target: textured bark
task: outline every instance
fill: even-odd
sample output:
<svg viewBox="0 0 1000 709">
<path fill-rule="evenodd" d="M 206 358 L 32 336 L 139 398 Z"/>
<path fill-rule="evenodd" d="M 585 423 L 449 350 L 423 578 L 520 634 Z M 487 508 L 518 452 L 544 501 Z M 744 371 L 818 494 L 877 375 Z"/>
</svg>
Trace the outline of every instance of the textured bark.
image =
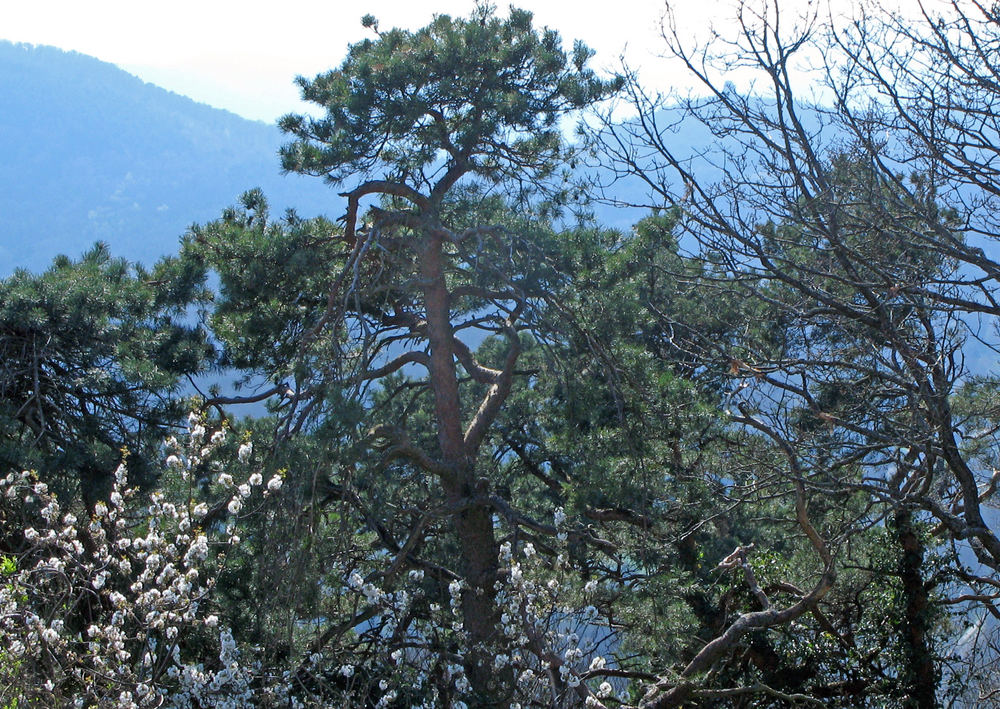
<svg viewBox="0 0 1000 709">
<path fill-rule="evenodd" d="M 480 706 L 499 706 L 506 691 L 492 667 L 492 656 L 483 650 L 494 640 L 499 617 L 494 598 L 494 589 L 498 574 L 498 548 L 493 526 L 492 513 L 484 490 L 476 490 L 473 463 L 475 451 L 470 449 L 463 430 L 450 310 L 450 297 L 445 279 L 441 237 L 430 233 L 420 254 L 420 271 L 424 284 L 424 301 L 430 353 L 429 370 L 435 405 L 435 411 L 441 457 L 448 471 L 442 482 L 448 503 L 462 510 L 452 519 L 460 548 L 462 574 L 468 585 L 461 594 L 463 624 L 472 641 L 474 650 L 466 659 L 466 671 Z"/>
<path fill-rule="evenodd" d="M 497 673 L 493 668 L 493 653 L 488 649 L 496 639 L 499 617 L 494 598 L 494 588 L 498 575 L 498 551 L 495 537 L 491 510 L 483 504 L 472 504 L 454 518 L 455 529 L 461 546 L 462 571 L 468 585 L 461 594 L 463 624 L 475 647 L 466 659 L 465 670 L 477 697 L 477 706 L 507 706 L 509 688 L 504 680 L 507 673 Z"/>
<path fill-rule="evenodd" d="M 898 570 L 901 580 L 905 607 L 901 631 L 907 660 L 904 666 L 903 680 L 907 691 L 906 706 L 916 709 L 930 709 L 936 706 L 936 688 L 938 679 L 928 635 L 929 597 L 921 572 L 924 554 L 924 547 L 914 527 L 911 510 L 901 509 L 895 514 L 893 528 L 901 551 Z"/>
<path fill-rule="evenodd" d="M 450 300 L 445 279 L 441 237 L 429 235 L 420 254 L 420 273 L 424 283 L 424 303 L 427 325 L 426 330 L 430 348 L 429 374 L 434 397 L 435 411 L 438 427 L 438 440 L 443 460 L 448 464 L 456 467 L 456 476 L 467 467 L 466 455 L 462 428 L 458 381 L 453 346 L 453 334 L 450 315 Z M 457 483 L 457 478 L 450 482 Z"/>
</svg>

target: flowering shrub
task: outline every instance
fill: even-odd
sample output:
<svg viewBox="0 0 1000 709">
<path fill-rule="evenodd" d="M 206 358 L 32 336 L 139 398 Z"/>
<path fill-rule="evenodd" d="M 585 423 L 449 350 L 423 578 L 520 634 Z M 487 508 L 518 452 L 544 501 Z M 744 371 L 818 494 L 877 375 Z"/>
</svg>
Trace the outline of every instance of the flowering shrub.
<svg viewBox="0 0 1000 709">
<path fill-rule="evenodd" d="M 282 479 L 273 477 L 266 487 L 259 473 L 250 473 L 245 483 L 237 485 L 232 474 L 211 458 L 226 436 L 221 430 L 210 437 L 194 416 L 186 451 L 173 438 L 168 442 L 167 473 L 191 482 L 193 471 L 211 471 L 225 493 L 223 504 L 232 517 L 212 522 L 209 504 L 197 501 L 193 484 L 186 500 L 170 502 L 158 491 L 140 505 L 138 492 L 128 487 L 125 464 L 118 469 L 108 501 L 95 504 L 89 520 L 82 520 L 29 473 L 11 474 L 0 480 L 0 517 L 5 543 L 14 549 L 5 558 L 0 598 L 0 685 L 7 688 L 2 701 L 44 706 L 119 706 L 232 707 L 279 702 L 288 707 L 287 687 L 282 678 L 264 677 L 253 663 L 243 663 L 231 633 L 211 611 L 210 597 L 230 546 L 239 543 L 236 515 L 253 497 L 278 491 Z M 243 463 L 248 459 L 250 443 L 245 443 L 238 456 Z"/>
<path fill-rule="evenodd" d="M 600 590 L 597 582 L 592 580 L 577 589 L 571 581 L 574 575 L 568 566 L 565 552 L 557 549 L 553 559 L 544 558 L 530 542 L 522 545 L 519 555 L 509 541 L 501 545 L 500 562 L 508 571 L 498 586 L 497 601 L 502 611 L 501 627 L 510 654 L 498 653 L 495 661 L 498 668 L 509 663 L 516 673 L 519 701 L 511 706 L 546 704 L 554 706 L 573 706 L 604 707 L 609 700 L 616 705 L 628 701 L 627 685 L 619 681 L 617 691 L 608 679 L 613 673 L 604 654 L 614 650 L 615 633 L 595 605 Z M 563 530 L 567 518 L 560 508 L 554 514 L 556 528 Z M 565 531 L 559 531 L 558 540 L 565 543 Z"/>
<path fill-rule="evenodd" d="M 349 706 L 365 706 L 364 697 L 373 707 L 406 706 L 463 708 L 476 705 L 464 664 L 470 653 L 491 659 L 493 673 L 508 679 L 511 686 L 509 707 L 614 707 L 628 702 L 627 686 L 603 654 L 614 650 L 614 633 L 595 605 L 601 590 L 595 580 L 575 588 L 565 554 L 553 549 L 542 555 L 531 542 L 520 544 L 505 541 L 500 550 L 501 579 L 496 584 L 496 603 L 501 612 L 497 640 L 489 647 L 473 647 L 463 626 L 461 603 L 467 584 L 458 578 L 427 584 L 425 570 L 413 569 L 399 577 L 395 589 L 388 587 L 384 560 L 374 560 L 365 576 L 358 570 L 344 570 L 344 591 L 354 597 L 366 620 L 351 644 L 327 646 L 326 651 L 344 685 L 343 701 Z M 318 670 L 324 662 L 317 653 L 310 664 Z M 567 521 L 561 510 L 556 513 L 557 527 Z M 434 593 L 441 585 L 446 589 L 444 599 Z"/>
<path fill-rule="evenodd" d="M 511 687 L 510 706 L 606 706 L 627 700 L 612 684 L 600 633 L 613 634 L 594 604 L 600 592 L 595 581 L 573 589 L 565 555 L 549 549 L 540 554 L 532 543 L 504 542 L 500 551 L 501 578 L 495 590 L 500 623 L 496 642 L 489 648 L 472 647 L 462 622 L 463 580 L 442 569 L 405 568 L 382 556 L 366 554 L 331 561 L 326 594 L 337 597 L 335 608 L 351 617 L 324 616 L 325 640 L 305 639 L 283 658 L 237 642 L 213 599 L 221 573 L 241 539 L 242 520 L 255 512 L 254 506 L 283 487 L 280 475 L 266 480 L 253 466 L 253 444 L 244 440 L 230 459 L 220 453 L 227 440 L 225 429 L 209 435 L 199 417 L 193 417 L 185 446 L 170 438 L 165 445 L 165 489 L 145 496 L 128 486 L 125 464 L 118 469 L 110 495 L 87 515 L 65 506 L 30 472 L 0 478 L 0 521 L 5 554 L 0 560 L 0 687 L 0 705 L 155 707 L 315 706 L 319 705 L 456 707 L 476 705 L 464 667 L 470 653 L 490 659 L 492 670 Z M 555 525 L 564 530 L 566 516 L 557 510 Z M 204 491 L 220 493 L 209 503 Z"/>
</svg>

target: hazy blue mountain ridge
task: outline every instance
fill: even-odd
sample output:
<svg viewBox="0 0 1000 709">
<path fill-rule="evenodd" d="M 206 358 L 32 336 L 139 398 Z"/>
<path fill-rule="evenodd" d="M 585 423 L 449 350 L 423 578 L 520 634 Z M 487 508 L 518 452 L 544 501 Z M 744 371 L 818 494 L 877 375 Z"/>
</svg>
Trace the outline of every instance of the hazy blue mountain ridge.
<svg viewBox="0 0 1000 709">
<path fill-rule="evenodd" d="M 276 127 L 206 105 L 150 84 L 106 62 L 81 54 L 53 48 L 0 41 L 0 244 L 0 278 L 19 267 L 42 271 L 61 252 L 76 258 L 97 240 L 108 242 L 114 255 L 149 263 L 177 249 L 179 238 L 191 223 L 213 220 L 246 189 L 257 186 L 263 189 L 276 213 L 293 206 L 304 216 L 340 216 L 344 202 L 318 178 L 281 174 L 277 150 L 286 139 Z M 600 223 L 626 230 L 646 211 L 595 203 L 590 207 Z M 614 185 L 612 193 L 646 195 L 646 187 L 633 178 Z M 699 144 L 706 139 L 700 126 L 692 125 L 676 137 L 681 144 Z M 608 175 L 602 171 L 596 181 L 607 184 Z"/>
<path fill-rule="evenodd" d="M 97 240 L 109 241 L 114 255 L 147 262 L 174 251 L 188 224 L 213 219 L 244 190 L 260 185 L 277 211 L 293 205 L 306 216 L 330 211 L 339 199 L 319 179 L 281 174 L 276 152 L 284 140 L 278 128 L 199 103 L 144 82 L 112 65 L 93 58 L 52 48 L 0 42 L 0 186 L 0 274 L 5 275 L 20 267 L 41 270 L 59 253 L 77 256 Z"/>
</svg>

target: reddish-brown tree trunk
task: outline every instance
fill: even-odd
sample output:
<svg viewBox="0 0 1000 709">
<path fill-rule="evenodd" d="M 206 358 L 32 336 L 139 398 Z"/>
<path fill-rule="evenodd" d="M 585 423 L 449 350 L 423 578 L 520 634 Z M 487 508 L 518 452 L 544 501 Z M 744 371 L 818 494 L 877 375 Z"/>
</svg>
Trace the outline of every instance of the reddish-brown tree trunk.
<svg viewBox="0 0 1000 709">
<path fill-rule="evenodd" d="M 473 650 L 466 659 L 466 672 L 475 693 L 478 706 L 499 705 L 505 692 L 492 668 L 492 655 L 486 650 L 495 638 L 499 617 L 495 602 L 495 585 L 498 574 L 498 549 L 491 511 L 485 504 L 473 502 L 476 492 L 473 453 L 467 452 L 462 422 L 457 371 L 455 362 L 449 296 L 444 273 L 444 263 L 441 237 L 429 235 L 420 254 L 420 272 L 423 282 L 427 335 L 430 347 L 430 380 L 434 398 L 438 437 L 442 460 L 451 472 L 443 482 L 447 502 L 461 509 L 453 519 L 461 556 L 461 571 L 467 585 L 461 595 L 463 625 L 472 642 Z"/>
</svg>

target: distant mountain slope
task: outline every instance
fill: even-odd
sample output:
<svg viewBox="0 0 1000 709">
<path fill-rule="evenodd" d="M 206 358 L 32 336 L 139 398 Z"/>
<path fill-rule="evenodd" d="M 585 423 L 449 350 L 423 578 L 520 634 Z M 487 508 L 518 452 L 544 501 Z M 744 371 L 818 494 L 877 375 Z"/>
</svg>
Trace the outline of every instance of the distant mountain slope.
<svg viewBox="0 0 1000 709">
<path fill-rule="evenodd" d="M 150 85 L 114 66 L 85 55 L 55 49 L 0 41 L 0 278 L 18 267 L 41 270 L 59 253 L 77 256 L 97 240 L 109 241 L 113 254 L 149 263 L 161 255 L 175 251 L 186 226 L 214 218 L 245 189 L 262 186 L 276 212 L 292 205 L 307 216 L 334 210 L 338 198 L 319 179 L 281 175 L 276 151 L 284 139 L 276 127 L 248 120 Z"/>
</svg>

